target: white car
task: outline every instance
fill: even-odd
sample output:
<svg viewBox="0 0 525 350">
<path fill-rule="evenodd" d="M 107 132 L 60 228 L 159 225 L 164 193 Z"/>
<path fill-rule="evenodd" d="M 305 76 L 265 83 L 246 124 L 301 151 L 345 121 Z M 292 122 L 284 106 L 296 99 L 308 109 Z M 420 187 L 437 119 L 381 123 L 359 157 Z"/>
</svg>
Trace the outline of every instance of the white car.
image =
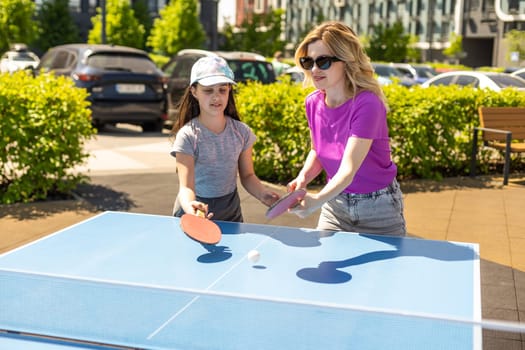
<svg viewBox="0 0 525 350">
<path fill-rule="evenodd" d="M 512 72 L 511 74 L 510 72 L 510 75 L 519 77 L 523 79 L 525 79 L 525 68 L 521 68 L 517 70 Z"/>
<path fill-rule="evenodd" d="M 443 85 L 452 85 L 469 86 L 484 89 L 489 89 L 495 91 L 500 91 L 505 88 L 510 87 L 525 91 L 525 80 L 515 76 L 505 73 L 478 71 L 452 71 L 448 72 L 442 73 L 428 80 L 420 85 L 423 87 Z"/>
<path fill-rule="evenodd" d="M 32 69 L 36 68 L 39 63 L 39 58 L 33 53 L 29 51 L 6 51 L 2 56 L 0 60 L 0 73 L 11 73 L 17 71 L 17 70 Z"/>
<path fill-rule="evenodd" d="M 295 66 L 293 66 L 286 69 L 284 74 L 290 76 L 291 81 L 294 82 L 298 83 L 302 83 L 304 79 L 304 74 L 303 70 L 299 67 Z"/>
</svg>

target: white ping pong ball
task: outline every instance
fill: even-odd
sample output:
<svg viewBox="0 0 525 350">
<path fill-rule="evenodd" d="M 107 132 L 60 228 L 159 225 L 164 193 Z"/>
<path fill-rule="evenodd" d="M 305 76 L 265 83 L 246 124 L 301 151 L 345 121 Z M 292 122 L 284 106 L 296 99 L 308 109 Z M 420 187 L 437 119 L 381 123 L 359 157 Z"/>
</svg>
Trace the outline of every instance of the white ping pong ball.
<svg viewBox="0 0 525 350">
<path fill-rule="evenodd" d="M 256 263 L 260 258 L 260 253 L 256 250 L 251 250 L 248 254 L 247 256 L 249 260 L 253 263 Z"/>
</svg>

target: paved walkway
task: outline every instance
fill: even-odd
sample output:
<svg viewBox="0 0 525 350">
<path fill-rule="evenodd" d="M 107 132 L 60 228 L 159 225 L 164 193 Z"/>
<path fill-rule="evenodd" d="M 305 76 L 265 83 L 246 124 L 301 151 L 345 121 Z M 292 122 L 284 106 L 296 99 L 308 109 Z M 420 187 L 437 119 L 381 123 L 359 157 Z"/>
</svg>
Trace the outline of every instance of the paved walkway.
<svg viewBox="0 0 525 350">
<path fill-rule="evenodd" d="M 431 239 L 480 243 L 481 260 L 482 312 L 484 318 L 525 322 L 525 176 L 511 177 L 509 186 L 502 187 L 502 177 L 453 178 L 438 182 L 424 180 L 400 182 L 405 196 L 405 214 L 410 236 Z M 46 202 L 0 206 L 0 253 L 71 225 L 105 210 L 112 210 L 170 215 L 178 185 L 173 163 L 166 155 L 163 145 L 150 144 L 141 146 L 123 145 L 121 149 L 93 151 L 96 155 L 89 164 L 92 182 L 79 188 L 77 200 Z M 245 192 L 240 192 L 246 222 L 301 227 L 315 227 L 317 215 L 302 220 L 291 214 L 286 214 L 270 222 L 264 217 L 265 207 Z M 490 331 L 483 331 L 483 349 L 525 350 L 525 334 Z M 284 193 L 284 187 L 275 186 L 276 190 Z M 156 172 L 150 172 L 152 164 L 156 165 Z M 139 162 L 137 155 L 143 156 Z M 158 167 L 160 161 L 164 166 Z"/>
</svg>

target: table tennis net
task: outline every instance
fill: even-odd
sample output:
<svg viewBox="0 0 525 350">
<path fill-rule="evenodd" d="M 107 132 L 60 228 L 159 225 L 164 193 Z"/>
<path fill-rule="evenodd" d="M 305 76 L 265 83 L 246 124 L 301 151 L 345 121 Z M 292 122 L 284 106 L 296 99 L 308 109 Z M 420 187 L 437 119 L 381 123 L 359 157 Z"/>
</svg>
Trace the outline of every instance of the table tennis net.
<svg viewBox="0 0 525 350">
<path fill-rule="evenodd" d="M 25 334 L 76 340 L 88 344 L 102 344 L 142 349 L 214 349 L 271 349 L 295 347 L 299 349 L 370 349 L 482 349 L 482 332 L 490 336 L 503 332 L 505 337 L 518 340 L 525 335 L 525 325 L 515 322 L 463 319 L 446 315 L 431 315 L 326 303 L 313 300 L 293 300 L 206 290 L 175 288 L 100 280 L 81 279 L 74 277 L 38 274 L 3 270 L 0 274 L 0 328 L 5 336 Z"/>
</svg>

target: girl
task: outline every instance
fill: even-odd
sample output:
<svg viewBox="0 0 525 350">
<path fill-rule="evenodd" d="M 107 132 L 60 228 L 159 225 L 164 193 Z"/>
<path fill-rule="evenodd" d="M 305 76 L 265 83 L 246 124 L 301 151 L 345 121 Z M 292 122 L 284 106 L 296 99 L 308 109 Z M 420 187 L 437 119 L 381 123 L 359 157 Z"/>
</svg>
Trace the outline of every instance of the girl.
<svg viewBox="0 0 525 350">
<path fill-rule="evenodd" d="M 278 199 L 278 195 L 266 189 L 254 172 L 252 157 L 252 148 L 255 141 L 255 135 L 248 126 L 240 121 L 232 92 L 234 81 L 234 74 L 224 59 L 217 57 L 203 57 L 194 64 L 191 71 L 190 84 L 180 102 L 179 116 L 171 130 L 175 137 L 171 153 L 177 160 L 177 169 L 179 180 L 179 192 L 175 202 L 174 215 L 179 217 L 184 213 L 199 215 L 202 211 L 206 217 L 218 220 L 242 222 L 243 218 L 237 186 L 237 174 L 244 188 L 252 195 L 268 206 Z"/>
</svg>

